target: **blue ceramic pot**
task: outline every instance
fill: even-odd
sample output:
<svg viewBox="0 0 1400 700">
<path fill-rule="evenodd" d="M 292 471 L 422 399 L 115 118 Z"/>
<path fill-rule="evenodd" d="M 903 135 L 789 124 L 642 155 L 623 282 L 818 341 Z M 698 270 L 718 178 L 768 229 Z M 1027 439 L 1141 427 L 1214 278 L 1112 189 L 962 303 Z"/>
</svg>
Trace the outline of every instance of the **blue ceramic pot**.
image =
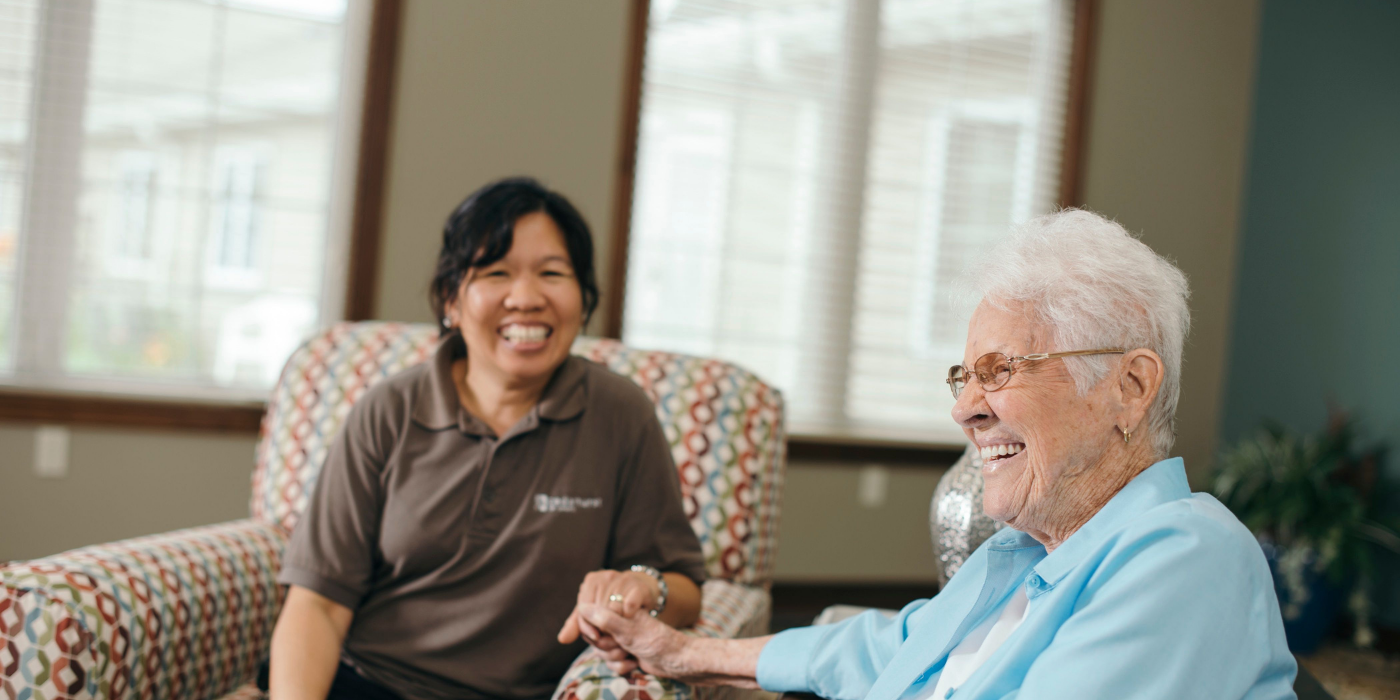
<svg viewBox="0 0 1400 700">
<path fill-rule="evenodd" d="M 1316 652 L 1333 627 L 1344 599 L 1344 593 L 1341 587 L 1333 583 L 1324 571 L 1315 571 L 1310 560 L 1304 570 L 1303 582 L 1308 591 L 1307 599 L 1292 607 L 1292 594 L 1279 573 L 1279 560 L 1285 549 L 1261 538 L 1261 543 L 1273 577 L 1277 597 L 1284 612 L 1284 628 L 1289 649 L 1296 654 L 1307 655 Z"/>
</svg>

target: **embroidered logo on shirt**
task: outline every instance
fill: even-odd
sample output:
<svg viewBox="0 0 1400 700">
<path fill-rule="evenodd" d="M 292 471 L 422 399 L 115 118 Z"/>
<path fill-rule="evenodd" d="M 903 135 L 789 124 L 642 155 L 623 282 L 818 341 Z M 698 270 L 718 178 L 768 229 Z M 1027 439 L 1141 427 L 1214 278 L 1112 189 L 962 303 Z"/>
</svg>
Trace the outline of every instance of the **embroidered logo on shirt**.
<svg viewBox="0 0 1400 700">
<path fill-rule="evenodd" d="M 536 494 L 535 499 L 535 508 L 538 512 L 545 513 L 561 512 L 570 513 L 583 509 L 596 509 L 601 507 L 602 499 L 597 497 L 593 498 L 585 498 L 566 496 L 550 496 L 546 494 Z"/>
</svg>

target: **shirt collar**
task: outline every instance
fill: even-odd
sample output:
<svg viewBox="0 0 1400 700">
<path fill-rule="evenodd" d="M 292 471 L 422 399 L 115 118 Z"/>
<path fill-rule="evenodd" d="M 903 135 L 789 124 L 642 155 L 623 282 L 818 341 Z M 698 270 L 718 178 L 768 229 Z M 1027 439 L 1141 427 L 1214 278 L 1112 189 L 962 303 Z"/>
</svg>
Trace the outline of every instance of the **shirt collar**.
<svg viewBox="0 0 1400 700">
<path fill-rule="evenodd" d="M 566 421 L 578 416 L 585 408 L 587 396 L 587 360 L 571 354 L 555 372 L 540 399 L 537 408 L 540 418 L 553 421 Z"/>
<path fill-rule="evenodd" d="M 460 334 L 453 332 L 440 341 L 428 363 L 428 371 L 419 378 L 419 385 L 412 415 L 414 421 L 431 430 L 440 430 L 456 427 L 465 433 L 487 436 L 495 434 L 484 422 L 461 408 L 452 372 L 453 362 L 466 356 L 466 346 Z M 587 397 L 587 360 L 571 355 L 555 370 L 538 403 L 530 412 L 528 422 L 531 427 L 540 419 L 563 421 L 577 417 L 585 408 Z"/>
<path fill-rule="evenodd" d="M 1052 586 L 1084 560 L 1103 540 L 1146 510 L 1165 503 L 1190 497 L 1191 493 L 1182 458 L 1176 457 L 1159 461 L 1136 476 L 1104 505 L 1095 515 L 1034 567 L 1037 574 Z"/>
</svg>

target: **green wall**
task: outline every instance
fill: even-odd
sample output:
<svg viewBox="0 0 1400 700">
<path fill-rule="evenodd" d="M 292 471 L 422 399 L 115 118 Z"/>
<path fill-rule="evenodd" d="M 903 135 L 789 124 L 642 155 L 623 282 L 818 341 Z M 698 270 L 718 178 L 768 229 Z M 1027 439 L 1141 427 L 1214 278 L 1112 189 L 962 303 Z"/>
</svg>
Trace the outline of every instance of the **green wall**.
<svg viewBox="0 0 1400 700">
<path fill-rule="evenodd" d="M 1226 396 L 1220 435 L 1226 443 L 1254 430 L 1267 417 L 1307 432 L 1322 428 L 1329 399 L 1354 412 L 1367 438 L 1387 441 L 1392 448 L 1386 470 L 1400 478 L 1400 3 L 1388 0 L 1268 0 L 1263 4 L 1252 129 Z M 1400 563 L 1391 557 L 1381 563 L 1386 575 L 1378 590 L 1381 622 L 1400 627 Z"/>
</svg>

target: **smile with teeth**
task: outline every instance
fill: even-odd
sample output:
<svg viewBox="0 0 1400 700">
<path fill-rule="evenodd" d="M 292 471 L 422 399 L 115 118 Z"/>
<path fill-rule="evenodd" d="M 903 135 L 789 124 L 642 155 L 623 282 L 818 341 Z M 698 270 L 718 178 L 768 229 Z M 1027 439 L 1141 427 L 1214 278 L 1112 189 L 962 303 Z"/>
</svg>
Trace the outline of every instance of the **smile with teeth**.
<svg viewBox="0 0 1400 700">
<path fill-rule="evenodd" d="M 506 340 L 513 343 L 535 343 L 542 342 L 552 333 L 552 329 L 547 326 L 540 325 L 508 324 L 498 332 Z"/>
<path fill-rule="evenodd" d="M 980 456 L 984 463 L 1008 458 L 1021 452 L 1026 446 L 1022 443 L 1004 444 L 992 445 L 980 447 Z"/>
</svg>

